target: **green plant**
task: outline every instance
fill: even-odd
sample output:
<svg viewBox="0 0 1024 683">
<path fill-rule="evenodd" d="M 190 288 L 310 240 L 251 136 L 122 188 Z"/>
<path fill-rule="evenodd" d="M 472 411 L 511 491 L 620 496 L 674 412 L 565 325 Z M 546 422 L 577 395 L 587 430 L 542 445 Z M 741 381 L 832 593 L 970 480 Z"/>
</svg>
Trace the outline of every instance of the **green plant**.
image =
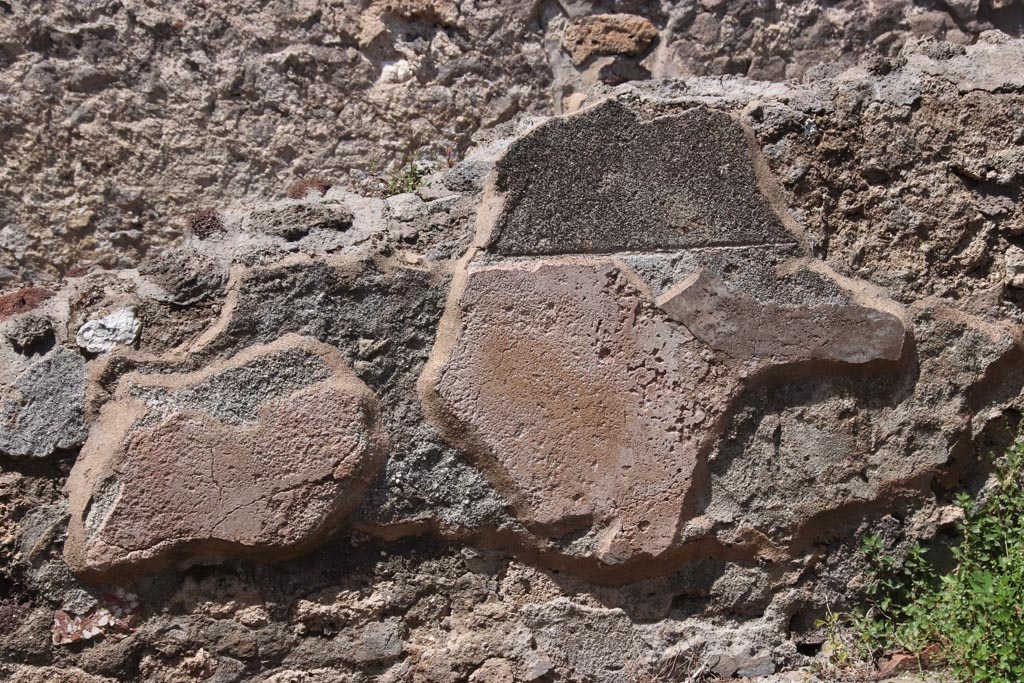
<svg viewBox="0 0 1024 683">
<path fill-rule="evenodd" d="M 994 484 L 977 503 L 964 493 L 955 500 L 964 513 L 958 525 L 963 540 L 953 550 L 955 569 L 940 578 L 920 545 L 913 545 L 901 560 L 888 553 L 881 538 L 871 535 L 862 540 L 861 550 L 868 566 L 867 609 L 853 614 L 837 616 L 822 624 L 829 634 L 829 641 L 842 645 L 832 659 L 872 659 L 888 652 L 898 651 L 917 655 L 921 665 L 927 659 L 948 666 L 959 680 L 999 683 L 1024 680 L 1024 442 L 1018 440 L 996 464 Z"/>
<path fill-rule="evenodd" d="M 388 177 L 385 186 L 385 196 L 391 196 L 414 191 L 419 188 L 427 171 L 411 157 L 406 157 L 401 166 Z"/>
<path fill-rule="evenodd" d="M 886 553 L 883 540 L 877 536 L 868 536 L 862 540 L 861 551 L 867 561 L 870 580 L 865 590 L 871 610 L 856 617 L 865 652 L 876 655 L 881 651 L 894 648 L 913 653 L 921 652 L 932 640 L 932 632 L 928 620 L 930 599 L 934 592 L 935 574 L 931 564 L 926 560 L 924 548 L 918 543 L 908 548 L 902 562 Z"/>
<path fill-rule="evenodd" d="M 966 495 L 959 496 L 956 503 L 966 512 L 960 526 L 964 541 L 953 551 L 957 564 L 956 570 L 942 579 L 936 602 L 937 611 L 933 619 L 936 635 L 945 639 L 945 653 L 957 673 L 974 681 L 1024 681 L 1024 443 L 1017 441 L 997 465 L 995 485 L 985 498 L 976 504 Z"/>
</svg>

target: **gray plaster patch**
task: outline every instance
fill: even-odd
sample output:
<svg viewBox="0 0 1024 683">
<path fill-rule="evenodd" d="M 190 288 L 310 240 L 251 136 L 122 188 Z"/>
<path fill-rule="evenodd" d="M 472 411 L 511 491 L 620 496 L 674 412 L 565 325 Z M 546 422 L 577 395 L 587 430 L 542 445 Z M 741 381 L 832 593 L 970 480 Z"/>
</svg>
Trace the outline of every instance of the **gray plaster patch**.
<svg viewBox="0 0 1024 683">
<path fill-rule="evenodd" d="M 69 449 L 80 445 L 84 442 L 87 432 L 84 422 L 86 367 L 85 359 L 75 352 L 62 348 L 58 348 L 31 365 L 16 381 L 0 403 L 0 454 L 18 457 L 46 457 L 59 450 Z"/>
<path fill-rule="evenodd" d="M 321 358 L 303 349 L 287 349 L 277 353 L 261 356 L 242 366 L 229 368 L 194 385 L 175 391 L 170 391 L 157 387 L 134 387 L 133 393 L 144 400 L 152 408 L 156 409 L 146 423 L 159 421 L 161 414 L 190 409 L 207 413 L 226 423 L 240 424 L 256 420 L 261 406 L 277 398 L 287 396 L 304 387 L 329 378 L 332 371 Z"/>
<path fill-rule="evenodd" d="M 505 195 L 505 203 L 493 229 L 491 249 L 501 255 L 585 253 L 688 248 L 704 246 L 766 244 L 795 241 L 760 189 L 747 137 L 740 124 L 726 113 L 701 107 L 646 121 L 617 100 L 609 100 L 578 115 L 549 121 L 513 143 L 496 167 L 496 190 Z"/>
<path fill-rule="evenodd" d="M 849 303 L 849 296 L 831 279 L 806 268 L 787 269 L 786 264 L 801 255 L 797 245 L 760 245 L 751 247 L 736 247 L 706 248 L 667 253 L 619 254 L 620 258 L 630 266 L 647 284 L 656 298 L 679 281 L 703 268 L 715 274 L 730 287 L 762 302 L 796 306 Z"/>
</svg>

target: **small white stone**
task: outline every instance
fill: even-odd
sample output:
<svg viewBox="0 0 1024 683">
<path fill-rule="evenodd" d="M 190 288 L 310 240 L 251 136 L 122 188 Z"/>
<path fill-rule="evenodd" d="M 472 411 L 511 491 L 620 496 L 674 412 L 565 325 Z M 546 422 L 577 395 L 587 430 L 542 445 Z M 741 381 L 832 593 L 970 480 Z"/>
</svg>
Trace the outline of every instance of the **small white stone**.
<svg viewBox="0 0 1024 683">
<path fill-rule="evenodd" d="M 410 222 L 421 216 L 426 215 L 426 204 L 419 196 L 411 192 L 393 195 L 385 200 L 392 217 L 399 222 Z"/>
<path fill-rule="evenodd" d="M 1018 288 L 1024 288 L 1024 249 L 1014 246 L 1009 246 L 1005 253 L 1006 281 L 1011 287 Z"/>
<path fill-rule="evenodd" d="M 76 344 L 90 353 L 101 353 L 109 351 L 115 347 L 134 343 L 140 333 L 142 325 L 132 309 L 121 309 L 101 319 L 88 321 L 79 330 L 76 336 Z"/>
<path fill-rule="evenodd" d="M 381 70 L 380 81 L 387 83 L 400 83 L 410 80 L 414 74 L 411 64 L 406 60 L 397 60 L 397 61 L 385 63 Z"/>
</svg>

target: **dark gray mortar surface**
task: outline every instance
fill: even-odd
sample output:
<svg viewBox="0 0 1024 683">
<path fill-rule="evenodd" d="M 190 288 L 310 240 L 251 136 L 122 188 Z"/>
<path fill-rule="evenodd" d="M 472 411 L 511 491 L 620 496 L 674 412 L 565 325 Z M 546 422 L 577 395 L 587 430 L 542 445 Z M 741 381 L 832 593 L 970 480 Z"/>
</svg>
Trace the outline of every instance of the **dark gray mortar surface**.
<svg viewBox="0 0 1024 683">
<path fill-rule="evenodd" d="M 795 241 L 758 188 L 757 178 L 740 124 L 725 113 L 701 107 L 644 122 L 626 105 L 611 99 L 585 112 L 548 123 L 513 143 L 497 166 L 496 188 L 505 195 L 505 210 L 495 226 L 491 249 L 500 255 L 598 253 L 634 250 L 662 250 L 706 246 L 769 244 Z"/>
</svg>

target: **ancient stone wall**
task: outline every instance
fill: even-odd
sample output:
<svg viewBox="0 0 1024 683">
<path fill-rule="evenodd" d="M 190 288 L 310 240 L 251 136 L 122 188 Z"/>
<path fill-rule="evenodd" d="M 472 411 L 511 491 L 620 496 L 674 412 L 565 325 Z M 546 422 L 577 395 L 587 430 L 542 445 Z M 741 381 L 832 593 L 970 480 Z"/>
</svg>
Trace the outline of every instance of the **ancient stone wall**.
<svg viewBox="0 0 1024 683">
<path fill-rule="evenodd" d="M 856 540 L 876 532 L 896 551 L 916 541 L 947 538 L 957 514 L 952 497 L 985 483 L 987 450 L 1005 445 L 1020 422 L 1024 384 L 1023 294 L 1024 43 L 990 31 L 972 46 L 927 41 L 905 45 L 898 55 L 797 84 L 713 77 L 605 87 L 572 114 L 502 123 L 453 167 L 433 174 L 414 192 L 385 197 L 311 183 L 304 197 L 233 202 L 207 214 L 205 229 L 132 269 L 94 270 L 0 297 L 0 672 L 16 681 L 430 682 L 585 681 L 625 683 L 700 669 L 722 676 L 757 676 L 810 663 L 825 640 L 818 619 L 853 602 L 864 576 Z"/>
<path fill-rule="evenodd" d="M 989 28 L 1020 36 L 1024 10 L 1019 0 L 652 0 L 391 0 L 187 1 L 162 3 L 140 0 L 3 0 L 0 4 L 0 286 L 46 281 L 90 266 L 134 268 L 145 254 L 180 239 L 194 214 L 242 196 L 282 197 L 296 179 L 316 177 L 377 187 L 406 160 L 446 166 L 458 161 L 471 145 L 473 133 L 524 114 L 557 114 L 577 109 L 593 85 L 697 75 L 734 74 L 762 80 L 798 79 L 815 70 L 837 72 L 865 57 L 894 58 L 908 40 L 930 37 L 965 46 Z"/>
</svg>

